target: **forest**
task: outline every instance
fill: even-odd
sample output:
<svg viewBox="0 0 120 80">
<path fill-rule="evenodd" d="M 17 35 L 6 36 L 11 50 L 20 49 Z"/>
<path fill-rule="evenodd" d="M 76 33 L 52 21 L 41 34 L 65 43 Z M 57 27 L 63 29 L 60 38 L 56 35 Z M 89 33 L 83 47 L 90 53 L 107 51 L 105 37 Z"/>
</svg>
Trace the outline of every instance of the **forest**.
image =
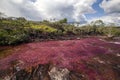
<svg viewBox="0 0 120 80">
<path fill-rule="evenodd" d="M 68 23 L 66 18 L 56 21 L 53 22 L 45 20 L 41 21 L 33 21 L 27 20 L 23 17 L 9 17 L 5 18 L 1 17 L 0 20 L 0 45 L 17 45 L 17 44 L 30 42 L 37 41 L 48 40 L 69 39 L 79 38 L 83 37 L 92 36 L 105 36 L 112 39 L 115 37 L 116 37 L 120 36 L 120 27 L 117 26 L 113 24 L 107 25 L 101 20 L 92 21 L 91 23 L 81 26 L 75 26 L 74 24 L 70 24 Z"/>
</svg>

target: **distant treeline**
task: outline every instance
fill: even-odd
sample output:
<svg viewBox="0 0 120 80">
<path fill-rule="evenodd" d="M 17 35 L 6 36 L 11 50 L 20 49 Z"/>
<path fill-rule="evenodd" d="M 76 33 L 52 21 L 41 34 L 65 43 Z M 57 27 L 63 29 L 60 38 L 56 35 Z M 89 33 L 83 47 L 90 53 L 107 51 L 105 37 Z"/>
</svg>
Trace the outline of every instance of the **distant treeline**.
<svg viewBox="0 0 120 80">
<path fill-rule="evenodd" d="M 79 36 L 83 37 L 84 36 L 98 36 L 98 35 L 102 36 L 106 36 L 111 37 L 120 36 L 120 28 L 113 25 L 105 26 L 103 21 L 99 20 L 94 21 L 87 25 L 79 27 L 75 26 L 71 24 L 67 24 L 67 19 L 65 18 L 61 20 L 53 22 L 48 21 L 46 20 L 37 22 L 33 21 L 29 21 L 22 17 L 17 18 L 11 17 L 7 18 L 0 18 L 0 45 L 14 45 L 22 43 L 30 42 L 35 41 L 55 39 L 64 39 L 61 37 L 67 38 L 65 37 Z"/>
</svg>

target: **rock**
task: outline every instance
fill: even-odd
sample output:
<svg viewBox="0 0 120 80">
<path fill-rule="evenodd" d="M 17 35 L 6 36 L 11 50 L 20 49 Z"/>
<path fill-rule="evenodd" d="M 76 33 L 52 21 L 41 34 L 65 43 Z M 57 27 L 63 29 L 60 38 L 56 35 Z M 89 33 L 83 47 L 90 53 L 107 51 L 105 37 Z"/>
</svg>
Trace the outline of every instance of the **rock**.
<svg viewBox="0 0 120 80">
<path fill-rule="evenodd" d="M 118 53 L 115 55 L 120 57 L 120 53 Z"/>
<path fill-rule="evenodd" d="M 56 68 L 58 67 L 53 67 L 50 71 L 49 73 L 51 80 L 70 80 L 68 79 L 69 77 L 69 70 L 65 68 L 66 69 Z"/>
<path fill-rule="evenodd" d="M 13 72 L 17 72 L 23 69 L 24 63 L 24 62 L 20 60 L 16 60 L 11 62 L 11 67 L 13 67 Z"/>
<path fill-rule="evenodd" d="M 10 76 L 6 76 L 3 80 L 10 80 Z M 1 79 L 0 78 L 0 80 L 1 80 Z"/>
</svg>

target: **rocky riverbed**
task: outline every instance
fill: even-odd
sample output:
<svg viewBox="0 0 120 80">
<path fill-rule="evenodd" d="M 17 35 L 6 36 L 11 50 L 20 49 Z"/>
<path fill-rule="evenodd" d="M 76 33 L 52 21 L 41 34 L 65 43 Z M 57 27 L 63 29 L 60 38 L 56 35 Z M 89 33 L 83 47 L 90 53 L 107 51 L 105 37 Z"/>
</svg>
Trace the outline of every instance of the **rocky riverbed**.
<svg viewBox="0 0 120 80">
<path fill-rule="evenodd" d="M 120 42 L 111 41 L 107 41 L 100 38 L 86 38 L 84 39 L 76 40 L 48 41 L 43 42 L 39 42 L 24 44 L 17 46 L 11 47 L 6 51 L 5 52 L 3 47 L 0 47 L 1 48 L 0 50 L 4 52 L 6 54 L 5 56 L 0 58 L 0 80 L 120 80 Z"/>
</svg>

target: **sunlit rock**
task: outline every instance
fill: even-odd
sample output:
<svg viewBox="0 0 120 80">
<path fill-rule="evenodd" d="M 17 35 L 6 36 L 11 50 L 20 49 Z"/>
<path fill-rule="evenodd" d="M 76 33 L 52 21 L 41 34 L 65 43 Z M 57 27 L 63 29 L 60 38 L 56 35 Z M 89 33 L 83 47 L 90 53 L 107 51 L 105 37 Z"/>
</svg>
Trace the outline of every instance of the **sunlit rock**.
<svg viewBox="0 0 120 80">
<path fill-rule="evenodd" d="M 65 68 L 66 69 L 56 68 L 58 67 L 54 67 L 50 70 L 49 74 L 51 78 L 51 80 L 70 80 L 68 79 L 69 75 L 69 70 Z"/>
</svg>

